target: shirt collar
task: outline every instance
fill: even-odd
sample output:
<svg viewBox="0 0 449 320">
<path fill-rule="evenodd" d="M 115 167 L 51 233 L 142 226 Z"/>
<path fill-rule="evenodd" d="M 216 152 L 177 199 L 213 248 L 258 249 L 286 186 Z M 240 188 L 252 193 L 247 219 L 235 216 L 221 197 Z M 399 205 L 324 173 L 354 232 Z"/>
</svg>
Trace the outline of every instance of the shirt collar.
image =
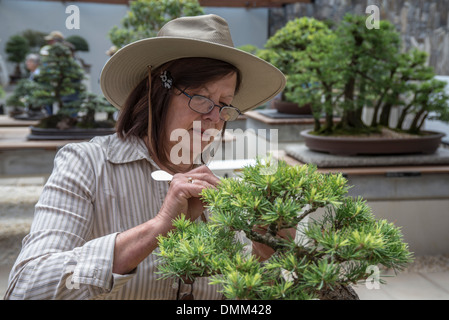
<svg viewBox="0 0 449 320">
<path fill-rule="evenodd" d="M 130 136 L 123 140 L 118 137 L 116 133 L 110 136 L 109 142 L 107 146 L 107 160 L 112 163 L 117 164 L 122 164 L 142 160 L 146 160 L 150 163 L 157 168 L 159 168 L 150 156 L 147 148 L 143 140 L 138 137 Z"/>
</svg>

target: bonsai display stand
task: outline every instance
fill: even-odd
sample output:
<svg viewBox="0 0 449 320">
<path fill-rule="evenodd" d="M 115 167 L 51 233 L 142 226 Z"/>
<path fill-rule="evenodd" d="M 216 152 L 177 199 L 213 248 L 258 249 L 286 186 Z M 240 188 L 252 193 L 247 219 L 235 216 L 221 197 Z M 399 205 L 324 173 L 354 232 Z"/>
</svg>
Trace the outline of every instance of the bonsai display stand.
<svg viewBox="0 0 449 320">
<path fill-rule="evenodd" d="M 343 167 L 369 167 L 386 166 L 409 165 L 434 165 L 449 164 L 449 149 L 439 147 L 434 154 L 413 154 L 391 155 L 370 155 L 346 156 L 336 155 L 313 151 L 304 145 L 297 145 L 295 146 L 286 147 L 286 153 L 304 163 L 312 163 L 322 168 Z"/>
<path fill-rule="evenodd" d="M 314 125 L 314 118 L 310 115 L 295 115 L 279 113 L 274 109 L 262 109 L 264 110 L 249 111 L 245 113 L 247 119 L 246 124 L 246 129 L 253 129 L 257 133 L 264 132 L 258 129 L 265 129 L 266 134 L 263 138 L 270 140 L 270 130 L 278 130 L 278 142 L 281 143 L 297 142 L 305 140 L 300 135 L 301 130 L 313 129 Z"/>
<path fill-rule="evenodd" d="M 54 157 L 59 149 L 67 143 L 83 141 L 81 140 L 70 140 L 28 141 L 26 137 L 30 132 L 28 127 L 16 127 L 8 126 L 0 127 L 0 177 L 23 176 L 36 175 L 49 176 L 53 168 Z"/>
</svg>

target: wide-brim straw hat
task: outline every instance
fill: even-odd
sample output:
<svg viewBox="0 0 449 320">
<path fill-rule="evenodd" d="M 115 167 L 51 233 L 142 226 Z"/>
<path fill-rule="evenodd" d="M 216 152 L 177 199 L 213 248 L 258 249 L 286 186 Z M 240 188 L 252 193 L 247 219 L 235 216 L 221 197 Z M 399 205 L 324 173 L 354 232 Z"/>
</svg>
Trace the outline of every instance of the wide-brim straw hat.
<svg viewBox="0 0 449 320">
<path fill-rule="evenodd" d="M 64 38 L 63 34 L 59 31 L 52 31 L 52 32 L 43 38 L 46 40 L 53 40 L 58 39 L 63 40 Z"/>
<path fill-rule="evenodd" d="M 244 112 L 261 105 L 270 100 L 283 90 L 286 80 L 282 72 L 269 63 L 247 52 L 234 48 L 227 22 L 215 14 L 177 18 L 169 22 L 163 26 L 156 37 L 136 41 L 121 48 L 109 59 L 103 68 L 100 78 L 100 84 L 104 95 L 112 105 L 119 109 L 123 106 L 129 94 L 148 74 L 148 66 L 153 70 L 165 63 L 176 59 L 194 57 L 203 57 L 212 58 L 228 62 L 238 68 L 241 74 L 241 85 L 231 104 Z"/>
</svg>

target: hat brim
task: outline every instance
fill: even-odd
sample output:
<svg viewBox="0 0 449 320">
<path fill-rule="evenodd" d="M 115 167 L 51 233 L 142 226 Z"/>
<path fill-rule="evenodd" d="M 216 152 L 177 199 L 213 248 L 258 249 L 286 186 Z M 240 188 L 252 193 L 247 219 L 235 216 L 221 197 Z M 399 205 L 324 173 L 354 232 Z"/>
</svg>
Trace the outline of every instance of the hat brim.
<svg viewBox="0 0 449 320">
<path fill-rule="evenodd" d="M 212 58 L 228 62 L 240 70 L 241 76 L 241 85 L 238 92 L 231 103 L 242 112 L 250 110 L 270 100 L 283 90 L 286 80 L 282 72 L 267 62 L 247 52 L 227 46 L 194 39 L 171 37 L 156 37 L 136 41 L 118 50 L 106 63 L 101 73 L 100 80 L 100 85 L 103 93 L 110 103 L 119 109 L 123 106 L 129 94 L 148 74 L 148 65 L 154 69 L 165 63 L 176 59 L 194 57 L 203 57 Z"/>
</svg>

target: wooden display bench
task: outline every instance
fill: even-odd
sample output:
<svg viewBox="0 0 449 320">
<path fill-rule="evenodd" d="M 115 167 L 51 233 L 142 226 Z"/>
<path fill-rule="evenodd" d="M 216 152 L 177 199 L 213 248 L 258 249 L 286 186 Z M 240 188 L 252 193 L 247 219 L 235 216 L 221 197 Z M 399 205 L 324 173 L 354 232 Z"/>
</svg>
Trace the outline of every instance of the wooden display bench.
<svg viewBox="0 0 449 320">
<path fill-rule="evenodd" d="M 22 176 L 33 175 L 49 175 L 53 168 L 53 159 L 59 149 L 67 143 L 78 142 L 81 140 L 64 140 L 42 141 L 28 141 L 26 138 L 30 131 L 27 126 L 18 127 L 12 126 L 0 126 L 0 177 Z"/>
</svg>

